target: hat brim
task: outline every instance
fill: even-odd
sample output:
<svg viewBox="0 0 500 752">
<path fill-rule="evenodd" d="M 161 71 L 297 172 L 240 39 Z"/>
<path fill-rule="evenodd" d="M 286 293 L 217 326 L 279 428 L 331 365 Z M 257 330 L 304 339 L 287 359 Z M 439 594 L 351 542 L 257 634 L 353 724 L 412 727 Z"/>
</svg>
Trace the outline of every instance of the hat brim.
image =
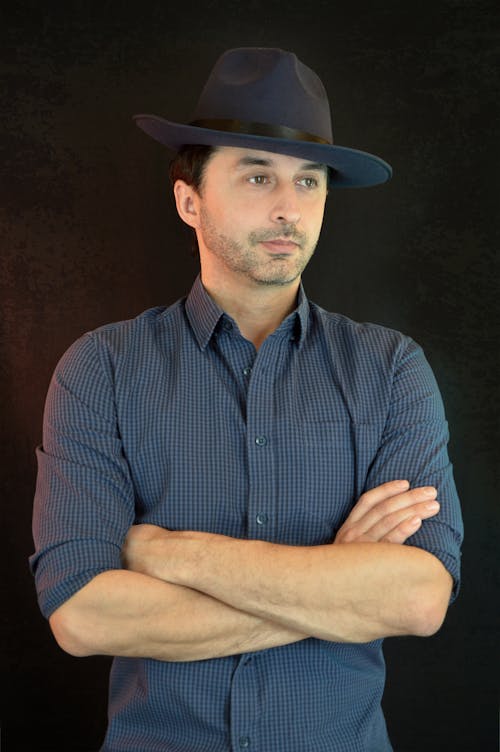
<svg viewBox="0 0 500 752">
<path fill-rule="evenodd" d="M 392 167 L 379 157 L 363 151 L 341 146 L 247 134 L 216 130 L 194 126 L 174 123 L 155 115 L 139 114 L 132 117 L 137 126 L 154 139 L 176 152 L 184 145 L 234 146 L 268 151 L 305 159 L 327 165 L 334 170 L 330 183 L 331 188 L 368 187 L 384 183 L 392 177 Z"/>
</svg>

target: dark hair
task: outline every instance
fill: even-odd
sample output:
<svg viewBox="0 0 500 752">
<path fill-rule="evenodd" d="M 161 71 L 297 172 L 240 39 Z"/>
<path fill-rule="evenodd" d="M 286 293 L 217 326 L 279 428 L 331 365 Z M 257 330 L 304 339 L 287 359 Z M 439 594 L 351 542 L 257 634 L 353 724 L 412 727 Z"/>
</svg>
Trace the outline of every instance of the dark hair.
<svg viewBox="0 0 500 752">
<path fill-rule="evenodd" d="M 200 193 L 203 181 L 204 173 L 207 162 L 217 149 L 215 146 L 199 145 L 187 145 L 182 147 L 170 163 L 169 170 L 170 179 L 173 186 L 177 180 L 181 180 L 194 187 L 197 192 Z"/>
<path fill-rule="evenodd" d="M 189 185 L 194 187 L 197 193 L 201 193 L 205 168 L 208 161 L 217 149 L 217 147 L 204 145 L 184 145 L 171 161 L 169 167 L 169 176 L 173 187 L 177 180 L 182 180 Z M 195 229 L 192 229 L 192 238 L 191 255 L 195 258 L 199 258 L 199 251 Z"/>
</svg>

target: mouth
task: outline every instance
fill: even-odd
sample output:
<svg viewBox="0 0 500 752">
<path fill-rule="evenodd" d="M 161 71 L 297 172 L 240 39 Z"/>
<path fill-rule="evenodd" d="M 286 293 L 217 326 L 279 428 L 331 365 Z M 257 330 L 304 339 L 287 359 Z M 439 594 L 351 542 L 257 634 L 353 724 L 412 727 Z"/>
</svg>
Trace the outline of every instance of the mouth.
<svg viewBox="0 0 500 752">
<path fill-rule="evenodd" d="M 281 239 L 280 238 L 271 240 L 261 241 L 261 243 L 267 250 L 273 254 L 282 255 L 289 255 L 293 253 L 297 248 L 298 244 L 288 239 Z"/>
</svg>

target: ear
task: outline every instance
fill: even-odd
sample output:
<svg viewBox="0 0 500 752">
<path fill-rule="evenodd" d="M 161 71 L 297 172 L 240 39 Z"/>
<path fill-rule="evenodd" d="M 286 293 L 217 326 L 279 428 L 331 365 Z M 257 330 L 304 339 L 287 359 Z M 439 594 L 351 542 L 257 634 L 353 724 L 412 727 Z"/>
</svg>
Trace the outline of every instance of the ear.
<svg viewBox="0 0 500 752">
<path fill-rule="evenodd" d="M 174 185 L 174 193 L 177 211 L 180 217 L 186 224 L 195 229 L 199 228 L 199 195 L 193 186 L 189 185 L 184 180 L 177 180 Z"/>
</svg>

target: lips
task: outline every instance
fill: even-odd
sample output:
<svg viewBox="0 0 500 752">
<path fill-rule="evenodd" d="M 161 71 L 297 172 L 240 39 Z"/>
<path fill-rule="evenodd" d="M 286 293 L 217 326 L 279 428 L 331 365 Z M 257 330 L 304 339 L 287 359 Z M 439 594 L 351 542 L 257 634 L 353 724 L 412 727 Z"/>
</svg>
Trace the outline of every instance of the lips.
<svg viewBox="0 0 500 752">
<path fill-rule="evenodd" d="M 264 245 L 267 249 L 273 253 L 282 254 L 287 254 L 291 253 L 296 250 L 298 244 L 290 240 L 282 239 L 272 239 L 274 240 L 261 241 L 262 245 Z"/>
</svg>

